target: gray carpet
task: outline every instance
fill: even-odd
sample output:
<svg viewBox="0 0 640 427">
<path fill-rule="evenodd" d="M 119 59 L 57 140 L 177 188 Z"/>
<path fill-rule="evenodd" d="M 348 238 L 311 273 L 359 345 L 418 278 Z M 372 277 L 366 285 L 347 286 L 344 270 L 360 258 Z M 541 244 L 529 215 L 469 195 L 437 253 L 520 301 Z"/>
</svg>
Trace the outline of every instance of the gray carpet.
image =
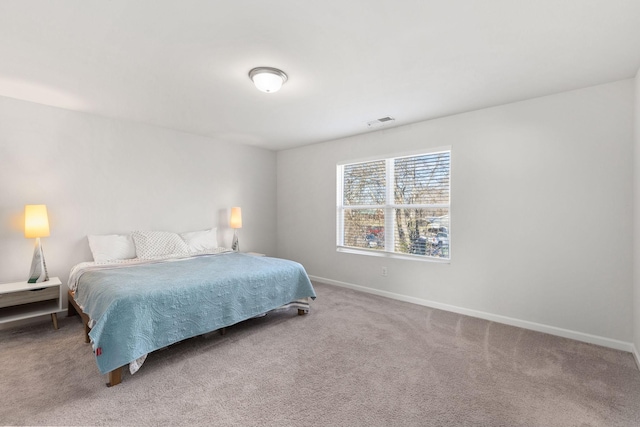
<svg viewBox="0 0 640 427">
<path fill-rule="evenodd" d="M 125 372 L 122 385 L 105 388 L 106 377 L 99 375 L 89 346 L 82 341 L 82 326 L 78 318 L 60 318 L 60 330 L 54 332 L 49 321 L 0 332 L 0 425 L 115 425 L 382 426 L 640 426 L 640 376 L 631 354 L 322 284 L 315 284 L 318 297 L 309 316 L 297 316 L 295 310 L 272 314 L 231 327 L 225 337 L 214 333 L 189 340 L 151 354 L 139 372 L 132 376 Z"/>
</svg>

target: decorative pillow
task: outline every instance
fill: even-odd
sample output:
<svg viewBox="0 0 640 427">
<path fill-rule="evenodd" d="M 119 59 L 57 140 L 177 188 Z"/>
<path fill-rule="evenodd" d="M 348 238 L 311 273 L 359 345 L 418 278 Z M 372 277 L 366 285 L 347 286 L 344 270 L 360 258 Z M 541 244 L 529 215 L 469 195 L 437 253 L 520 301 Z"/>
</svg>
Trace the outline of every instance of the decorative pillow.
<svg viewBox="0 0 640 427">
<path fill-rule="evenodd" d="M 150 231 L 152 232 L 138 231 L 133 231 L 132 237 L 135 244 L 136 252 L 139 259 L 149 259 L 173 254 L 180 255 L 188 254 L 188 249 L 187 245 L 177 233 Z"/>
<path fill-rule="evenodd" d="M 184 241 L 188 247 L 189 252 L 193 253 L 218 248 L 217 239 L 217 228 L 213 228 L 208 230 L 181 233 L 180 236 Z"/>
<path fill-rule="evenodd" d="M 95 262 L 104 262 L 112 260 L 130 259 L 136 257 L 136 249 L 133 241 L 131 235 L 87 235 L 89 245 Z"/>
</svg>

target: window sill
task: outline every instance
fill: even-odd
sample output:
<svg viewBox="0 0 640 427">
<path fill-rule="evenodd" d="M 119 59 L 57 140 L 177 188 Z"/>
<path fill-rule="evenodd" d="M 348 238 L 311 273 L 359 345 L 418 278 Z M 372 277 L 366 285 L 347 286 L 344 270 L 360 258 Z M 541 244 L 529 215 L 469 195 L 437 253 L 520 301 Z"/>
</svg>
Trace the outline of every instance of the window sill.
<svg viewBox="0 0 640 427">
<path fill-rule="evenodd" d="M 378 250 L 370 249 L 346 247 L 342 246 L 337 246 L 336 249 L 337 252 L 370 256 L 386 258 L 400 259 L 414 261 L 429 262 L 443 264 L 451 264 L 451 258 L 439 258 L 408 254 L 397 253 Z"/>
</svg>

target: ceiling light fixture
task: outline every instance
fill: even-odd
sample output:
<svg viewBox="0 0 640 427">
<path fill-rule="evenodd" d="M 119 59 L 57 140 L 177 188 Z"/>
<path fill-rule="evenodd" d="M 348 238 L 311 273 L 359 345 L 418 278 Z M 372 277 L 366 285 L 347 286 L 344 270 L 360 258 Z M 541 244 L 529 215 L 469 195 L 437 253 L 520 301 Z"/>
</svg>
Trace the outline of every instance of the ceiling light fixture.
<svg viewBox="0 0 640 427">
<path fill-rule="evenodd" d="M 278 69 L 270 67 L 256 67 L 249 71 L 249 76 L 254 83 L 257 89 L 264 92 L 269 93 L 277 92 L 288 79 L 288 76 L 282 71 Z"/>
</svg>

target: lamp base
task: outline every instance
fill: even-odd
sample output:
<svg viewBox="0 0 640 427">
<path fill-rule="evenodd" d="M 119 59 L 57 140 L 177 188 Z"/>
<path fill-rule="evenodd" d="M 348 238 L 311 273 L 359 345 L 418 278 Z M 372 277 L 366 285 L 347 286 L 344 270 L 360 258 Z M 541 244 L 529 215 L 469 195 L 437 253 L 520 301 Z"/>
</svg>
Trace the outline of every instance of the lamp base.
<svg viewBox="0 0 640 427">
<path fill-rule="evenodd" d="M 235 229 L 234 232 L 231 249 L 232 248 L 233 251 L 238 252 L 239 252 L 239 244 L 238 239 L 237 232 Z"/>
<path fill-rule="evenodd" d="M 36 242 L 29 276 L 28 283 L 37 283 L 42 282 L 50 280 L 49 279 L 48 273 L 41 244 L 40 242 L 40 238 L 36 238 Z"/>
</svg>

